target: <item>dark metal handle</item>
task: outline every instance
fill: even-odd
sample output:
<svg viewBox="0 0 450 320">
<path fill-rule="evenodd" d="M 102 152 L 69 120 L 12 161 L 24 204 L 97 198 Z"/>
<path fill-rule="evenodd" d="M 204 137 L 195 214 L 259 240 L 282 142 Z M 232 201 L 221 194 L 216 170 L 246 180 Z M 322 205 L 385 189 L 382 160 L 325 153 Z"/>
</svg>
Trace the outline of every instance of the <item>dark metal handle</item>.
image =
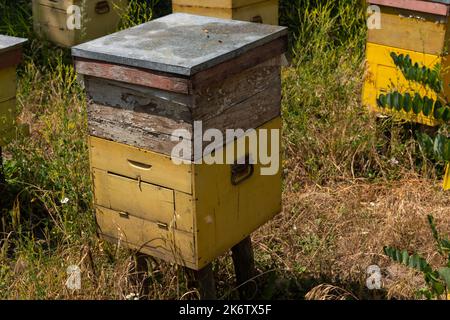
<svg viewBox="0 0 450 320">
<path fill-rule="evenodd" d="M 263 20 L 261 16 L 259 15 L 255 16 L 251 19 L 251 22 L 256 23 L 261 23 L 262 25 L 263 21 Z"/>
<path fill-rule="evenodd" d="M 254 165 L 250 163 L 250 157 L 247 155 L 245 158 L 245 164 L 235 164 L 231 166 L 231 182 L 234 186 L 238 185 L 252 177 L 252 176 L 254 172 Z"/>
<path fill-rule="evenodd" d="M 97 3 L 95 7 L 95 12 L 98 14 L 105 14 L 110 12 L 110 7 L 108 1 L 101 1 Z"/>
</svg>

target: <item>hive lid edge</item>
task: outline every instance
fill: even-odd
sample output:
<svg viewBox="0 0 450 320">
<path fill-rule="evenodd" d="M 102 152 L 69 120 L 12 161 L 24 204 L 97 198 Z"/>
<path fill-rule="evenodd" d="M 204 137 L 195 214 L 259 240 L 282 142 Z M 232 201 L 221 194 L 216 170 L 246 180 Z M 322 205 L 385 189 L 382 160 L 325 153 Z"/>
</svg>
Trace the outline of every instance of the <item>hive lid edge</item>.
<svg viewBox="0 0 450 320">
<path fill-rule="evenodd" d="M 366 3 L 370 5 L 377 5 L 390 7 L 415 11 L 426 13 L 434 14 L 442 16 L 449 16 L 450 12 L 450 0 L 436 0 L 432 1 L 414 0 L 366 0 Z"/>
<path fill-rule="evenodd" d="M 123 58 L 108 54 L 102 53 L 96 53 L 94 57 L 91 52 L 81 49 L 72 47 L 72 55 L 75 59 L 80 58 L 99 62 L 115 64 L 127 67 L 132 67 L 146 70 L 151 71 L 161 72 L 174 74 L 182 76 L 190 76 L 191 72 L 191 68 L 180 66 L 165 64 L 163 69 L 161 68 L 159 63 L 144 60 L 136 59 Z"/>
<path fill-rule="evenodd" d="M 288 27 L 283 27 L 280 31 L 276 33 L 261 39 L 263 42 L 258 42 L 258 44 L 251 44 L 238 48 L 231 52 L 222 55 L 208 61 L 187 67 L 149 61 L 141 59 L 134 59 L 126 58 L 99 52 L 94 53 L 79 47 L 72 47 L 71 51 L 73 57 L 121 65 L 154 71 L 174 74 L 182 76 L 192 76 L 200 72 L 208 69 L 239 56 L 251 50 L 269 43 L 270 42 L 288 35 Z"/>
<path fill-rule="evenodd" d="M 200 19 L 210 19 L 205 22 L 217 22 L 226 32 L 229 24 L 231 29 L 240 26 L 245 30 L 249 30 L 248 38 L 238 39 L 231 37 L 225 33 L 217 36 L 216 38 L 224 36 L 224 41 L 218 41 L 226 47 L 213 45 L 209 51 L 203 55 L 198 55 L 191 59 L 184 57 L 178 53 L 165 59 L 161 59 L 161 52 L 170 47 L 176 41 L 185 40 L 180 37 L 173 40 L 167 40 L 154 50 L 137 46 L 137 51 L 130 51 L 126 44 L 118 47 L 112 47 L 112 41 L 119 43 L 124 37 L 128 42 L 131 34 L 132 40 L 137 32 L 153 31 L 151 26 L 147 28 L 143 26 L 157 22 L 166 22 L 162 18 L 125 30 L 82 44 L 72 47 L 72 55 L 76 58 L 81 58 L 128 66 L 160 72 L 169 73 L 185 76 L 191 76 L 199 72 L 234 58 L 256 48 L 288 35 L 287 27 L 265 25 L 261 31 L 255 30 L 255 24 L 241 21 L 235 21 L 177 13 L 165 17 L 192 19 L 196 22 Z M 205 45 L 196 37 L 192 48 L 199 44 Z M 186 41 L 191 40 L 187 36 Z M 160 41 L 157 34 L 156 39 Z M 151 41 L 151 37 L 147 39 Z"/>
<path fill-rule="evenodd" d="M 10 36 L 2 35 L 0 35 L 0 53 L 3 53 L 19 48 L 28 41 L 28 39 Z"/>
</svg>

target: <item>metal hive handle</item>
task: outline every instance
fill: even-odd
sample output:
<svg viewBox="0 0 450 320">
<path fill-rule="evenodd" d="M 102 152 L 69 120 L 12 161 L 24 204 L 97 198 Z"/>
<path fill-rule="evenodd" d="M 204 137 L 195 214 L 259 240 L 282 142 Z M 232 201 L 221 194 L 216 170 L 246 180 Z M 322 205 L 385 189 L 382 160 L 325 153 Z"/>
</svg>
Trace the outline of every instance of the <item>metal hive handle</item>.
<svg viewBox="0 0 450 320">
<path fill-rule="evenodd" d="M 250 156 L 246 154 L 245 159 L 245 163 L 243 164 L 233 164 L 231 167 L 231 181 L 232 185 L 236 186 L 247 180 L 253 176 L 254 170 L 254 165 L 250 163 Z"/>
</svg>

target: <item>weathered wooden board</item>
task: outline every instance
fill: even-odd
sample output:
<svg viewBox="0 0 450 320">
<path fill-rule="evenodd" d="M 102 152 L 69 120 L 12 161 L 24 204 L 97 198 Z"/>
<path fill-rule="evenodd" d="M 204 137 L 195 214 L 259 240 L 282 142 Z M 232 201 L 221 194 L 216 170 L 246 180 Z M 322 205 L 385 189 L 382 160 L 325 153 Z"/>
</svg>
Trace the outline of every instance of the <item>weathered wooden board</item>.
<svg viewBox="0 0 450 320">
<path fill-rule="evenodd" d="M 191 166 L 187 164 L 179 165 L 174 164 L 170 157 L 146 150 L 140 149 L 127 145 L 90 136 L 89 139 L 89 144 L 91 167 L 103 170 L 136 180 L 141 179 L 141 181 L 168 188 L 181 191 L 192 195 Z"/>
<path fill-rule="evenodd" d="M 154 132 L 159 132 L 170 136 L 175 129 L 185 129 L 190 131 L 192 126 L 192 116 L 191 112 L 192 106 L 192 97 L 165 91 L 157 90 L 140 86 L 135 86 L 124 83 L 89 77 L 84 78 L 89 99 L 88 110 L 88 116 L 90 124 L 94 128 L 100 125 L 104 122 L 112 123 L 116 122 L 118 127 L 122 126 L 126 130 L 128 126 L 141 128 Z"/>
<path fill-rule="evenodd" d="M 177 230 L 161 228 L 157 223 L 144 220 L 130 215 L 125 218 L 120 212 L 98 206 L 96 206 L 96 218 L 100 235 L 108 240 L 116 243 L 117 245 L 137 250 L 141 252 L 183 265 L 188 267 L 195 268 L 195 249 L 194 234 Z"/>
<path fill-rule="evenodd" d="M 179 144 L 178 142 L 171 141 L 171 136 L 151 131 L 138 127 L 130 127 L 127 129 L 117 127 L 117 122 L 110 122 L 104 121 L 100 123 L 91 122 L 90 125 L 89 132 L 91 136 L 97 137 L 121 143 L 139 148 L 143 148 L 147 150 L 150 150 L 170 156 L 173 148 Z M 186 148 L 191 148 L 191 142 L 187 140 L 181 141 L 186 144 Z"/>
<path fill-rule="evenodd" d="M 101 61 L 83 59 L 81 58 L 75 58 L 75 65 L 77 73 L 85 75 L 119 81 L 126 83 L 134 84 L 154 88 L 180 93 L 189 94 L 189 81 L 184 78 L 168 74 L 154 72 L 150 72 L 146 70 L 134 67 L 125 66 Z"/>
<path fill-rule="evenodd" d="M 135 113 L 121 109 L 116 109 L 121 112 L 114 113 L 114 108 L 90 104 L 88 116 L 90 135 L 118 142 L 144 149 L 171 156 L 174 147 L 180 144 L 179 140 L 172 141 L 172 137 L 177 137 L 168 133 L 164 133 L 161 131 L 170 131 L 172 123 L 168 118 L 154 116 L 142 117 L 137 122 L 134 118 L 136 117 Z M 262 124 L 280 115 L 281 92 L 276 85 L 261 92 L 238 104 L 228 108 L 219 115 L 204 121 L 202 125 L 203 131 L 212 128 L 220 130 L 223 134 L 228 129 L 240 129 L 247 130 L 255 127 L 255 124 Z M 191 155 L 181 156 L 184 160 L 194 160 L 194 154 L 192 140 L 184 139 L 183 142 L 187 150 L 191 150 Z M 193 137 L 193 126 L 186 127 L 186 131 L 192 133 L 191 137 Z M 204 142 L 202 146 L 206 147 L 211 142 Z"/>
<path fill-rule="evenodd" d="M 166 104 L 162 107 L 166 109 L 167 115 L 175 119 L 186 120 L 186 114 L 182 113 L 189 113 L 193 105 L 193 99 L 191 95 L 183 94 L 149 87 L 101 78 L 97 78 L 89 76 L 84 76 L 84 81 L 89 100 L 95 103 L 107 105 L 115 107 L 121 107 L 127 109 L 144 107 L 151 104 Z"/>
<path fill-rule="evenodd" d="M 448 44 L 447 39 L 448 21 L 447 17 L 388 7 L 382 7 L 381 12 L 381 17 L 382 29 L 370 29 L 368 32 L 368 42 L 388 46 L 424 53 L 439 55 L 443 53 Z"/>
<path fill-rule="evenodd" d="M 161 105 L 148 105 L 144 108 L 131 110 L 124 109 L 117 107 L 112 107 L 93 103 L 89 103 L 88 108 L 88 116 L 89 126 L 92 130 L 101 131 L 103 125 L 109 126 L 110 124 L 114 124 L 117 126 L 116 131 L 125 131 L 133 128 L 142 130 L 142 132 L 147 132 L 151 135 L 156 137 L 162 135 L 161 139 L 165 140 L 164 136 L 171 136 L 174 130 L 179 129 L 185 129 L 192 133 L 192 121 L 186 121 L 174 119 L 164 114 L 164 110 L 162 110 L 160 114 L 153 113 L 157 108 L 160 109 Z"/>
<path fill-rule="evenodd" d="M 186 130 L 192 137 L 194 133 L 194 121 L 202 121 L 202 130 L 213 128 L 225 133 L 226 129 L 248 129 L 257 127 L 280 115 L 281 98 L 280 57 L 266 61 L 259 65 L 227 78 L 221 82 L 212 82 L 210 86 L 198 88 L 192 96 L 188 96 L 141 87 L 88 77 L 85 80 L 89 98 L 88 111 L 89 130 L 91 135 L 168 155 L 172 154 L 172 149 L 179 144 L 178 140 L 172 141 L 175 130 L 182 129 Z M 191 150 L 191 156 L 182 158 L 188 160 L 194 160 L 192 139 L 184 140 L 186 147 Z M 210 144 L 205 141 L 204 146 Z"/>
<path fill-rule="evenodd" d="M 199 87 L 195 90 L 194 95 L 193 120 L 207 120 L 219 115 L 228 109 L 248 99 L 257 94 L 277 86 L 281 91 L 280 68 L 280 57 L 276 57 L 251 68 L 247 69 L 240 73 L 229 77 L 220 82 L 212 82 L 207 86 Z M 279 108 L 278 102 L 272 107 Z M 255 123 L 256 126 L 263 124 L 261 123 Z"/>
<path fill-rule="evenodd" d="M 219 115 L 208 119 L 203 122 L 204 129 L 215 128 L 220 129 L 223 133 L 228 129 L 241 129 L 245 130 L 258 127 L 267 122 L 279 116 L 281 112 L 281 98 L 280 81 L 279 79 L 271 83 L 272 86 L 252 96 L 246 100 L 222 111 Z"/>
<path fill-rule="evenodd" d="M 191 78 L 193 90 L 198 90 L 203 87 L 211 86 L 213 82 L 221 82 L 228 77 L 238 74 L 247 69 L 254 67 L 271 59 L 278 58 L 287 51 L 287 36 L 284 36 L 253 50 L 251 50 L 245 54 L 236 57 L 220 64 L 207 70 L 202 71 L 196 74 Z"/>
<path fill-rule="evenodd" d="M 119 123 L 121 118 L 126 117 L 122 112 L 129 112 L 128 117 L 135 117 L 134 122 L 144 123 L 149 120 L 149 124 L 160 120 L 152 120 L 152 116 L 166 118 L 166 122 L 174 122 L 166 127 L 173 131 L 178 128 L 189 129 L 188 125 L 197 120 L 206 120 L 217 116 L 226 110 L 244 101 L 261 92 L 276 86 L 280 87 L 280 57 L 266 61 L 259 65 L 227 78 L 222 82 L 213 82 L 208 86 L 200 87 L 190 96 L 179 94 L 108 80 L 90 77 L 85 77 L 84 79 L 90 104 L 90 110 L 95 118 L 101 117 L 112 122 L 115 117 Z M 108 110 L 102 111 L 106 106 L 115 107 Z M 164 129 L 160 132 L 170 134 L 171 132 Z M 277 103 L 274 108 L 278 108 Z M 94 115 L 98 112 L 99 116 Z M 124 121 L 132 123 L 133 121 Z"/>
</svg>

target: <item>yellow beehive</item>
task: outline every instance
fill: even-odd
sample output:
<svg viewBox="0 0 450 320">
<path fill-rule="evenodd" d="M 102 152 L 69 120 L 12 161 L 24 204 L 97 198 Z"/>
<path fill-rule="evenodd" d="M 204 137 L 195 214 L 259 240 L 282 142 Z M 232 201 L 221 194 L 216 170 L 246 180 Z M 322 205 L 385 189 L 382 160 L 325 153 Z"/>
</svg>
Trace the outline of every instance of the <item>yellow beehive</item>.
<svg viewBox="0 0 450 320">
<path fill-rule="evenodd" d="M 445 191 L 450 190 L 450 164 L 447 164 L 446 169 L 445 175 L 444 177 L 443 188 Z"/>
<path fill-rule="evenodd" d="M 100 233 L 104 238 L 115 242 L 119 240 L 123 245 L 150 255 L 177 263 L 196 270 L 200 269 L 244 239 L 253 231 L 281 211 L 281 175 L 261 176 L 261 163 L 246 168 L 242 174 L 242 183 L 232 184 L 232 165 L 185 164 L 176 166 L 168 156 L 95 137 L 90 137 L 90 155 L 95 191 L 96 215 Z M 263 126 L 259 129 L 281 129 L 281 119 L 277 118 Z M 225 158 L 236 143 L 231 143 L 216 156 Z M 236 154 L 236 159 L 247 154 Z"/>
<path fill-rule="evenodd" d="M 173 12 L 181 12 L 227 19 L 239 20 L 276 25 L 279 23 L 279 0 L 172 0 Z"/>
<path fill-rule="evenodd" d="M 109 0 L 105 1 L 91 0 L 33 0 L 33 23 L 35 32 L 41 36 L 63 47 L 70 47 L 83 42 L 98 38 L 116 31 L 121 17 L 125 13 L 128 0 Z"/>
<path fill-rule="evenodd" d="M 22 45 L 26 40 L 24 39 L 0 35 L 0 147 L 8 143 L 14 134 L 17 127 L 15 123 L 17 114 L 16 103 L 16 67 L 20 62 L 22 58 Z"/>
<path fill-rule="evenodd" d="M 448 4 L 423 1 L 377 0 L 368 0 L 370 4 L 379 5 L 381 10 L 381 29 L 370 29 L 368 33 L 368 40 L 366 52 L 367 70 L 363 94 L 363 103 L 373 111 L 387 113 L 387 109 L 382 110 L 378 108 L 376 99 L 381 94 L 394 90 L 404 93 L 419 92 L 422 96 L 426 95 L 431 98 L 436 99 L 436 94 L 427 87 L 421 86 L 414 82 L 406 79 L 402 73 L 396 66 L 391 56 L 392 52 L 410 57 L 413 63 L 418 63 L 419 67 L 425 66 L 432 69 L 436 64 L 440 64 L 442 72 L 441 76 L 444 80 L 444 96 L 450 97 L 450 89 L 445 83 L 449 83 L 447 49 L 449 36 L 448 13 Z M 413 121 L 432 126 L 439 124 L 432 115 L 426 116 L 422 114 L 416 115 L 412 112 L 408 113 L 402 111 L 390 111 L 390 113 L 402 119 Z"/>
<path fill-rule="evenodd" d="M 173 14 L 139 26 L 72 48 L 77 72 L 83 76 L 88 98 L 89 147 L 99 234 L 106 239 L 144 253 L 199 270 L 240 242 L 281 211 L 280 129 L 281 83 L 281 56 L 287 50 L 287 29 L 282 27 L 184 14 Z M 238 129 L 244 130 L 233 138 L 197 140 L 207 131 L 222 135 Z M 265 144 L 274 166 L 261 158 Z M 214 141 L 214 148 L 209 148 L 205 140 Z M 269 166 L 275 169 L 272 173 L 263 173 Z M 181 145 L 183 152 L 173 152 Z M 231 32 L 238 29 L 240 33 Z"/>
</svg>

